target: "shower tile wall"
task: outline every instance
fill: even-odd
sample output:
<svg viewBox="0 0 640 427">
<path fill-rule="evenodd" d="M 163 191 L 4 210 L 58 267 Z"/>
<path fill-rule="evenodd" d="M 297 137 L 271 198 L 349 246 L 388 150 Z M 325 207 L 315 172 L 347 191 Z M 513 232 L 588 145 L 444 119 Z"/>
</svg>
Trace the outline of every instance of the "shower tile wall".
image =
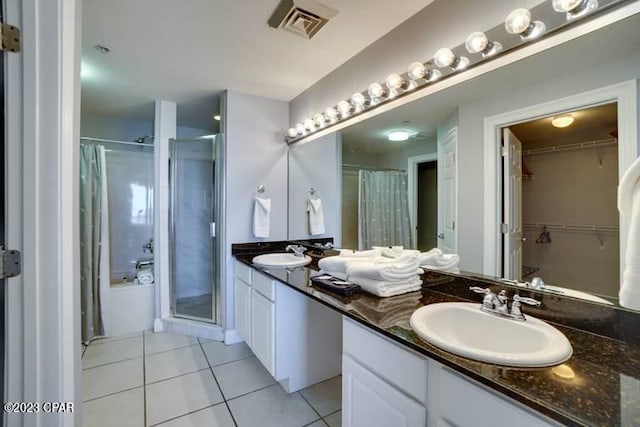
<svg viewBox="0 0 640 427">
<path fill-rule="evenodd" d="M 204 142 L 202 144 L 193 142 L 181 144 L 178 167 L 176 181 L 176 220 L 175 224 L 176 254 L 176 295 L 178 299 L 209 294 L 212 292 L 213 266 L 212 239 L 209 233 L 213 205 L 212 201 L 213 169 L 214 164 L 211 159 L 211 142 Z"/>
<path fill-rule="evenodd" d="M 108 149 L 106 153 L 108 182 L 111 259 L 111 279 L 113 284 L 132 280 L 135 275 L 135 265 L 138 260 L 152 258 L 151 254 L 143 252 L 142 248 L 153 236 L 153 194 L 154 166 L 153 153 L 151 149 L 141 147 L 139 151 Z"/>
</svg>

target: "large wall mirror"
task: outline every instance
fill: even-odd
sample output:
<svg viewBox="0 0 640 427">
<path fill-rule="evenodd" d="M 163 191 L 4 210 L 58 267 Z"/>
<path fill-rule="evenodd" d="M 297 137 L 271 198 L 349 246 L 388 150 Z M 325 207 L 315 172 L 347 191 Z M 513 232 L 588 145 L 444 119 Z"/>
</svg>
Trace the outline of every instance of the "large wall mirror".
<svg viewBox="0 0 640 427">
<path fill-rule="evenodd" d="M 461 271 L 523 281 L 540 276 L 553 291 L 615 305 L 620 281 L 620 264 L 626 239 L 624 221 L 620 221 L 616 206 L 616 189 L 621 175 L 638 154 L 637 80 L 640 76 L 640 15 L 634 15 L 571 41 L 393 109 L 316 140 L 291 146 L 289 162 L 290 238 L 314 238 L 305 231 L 303 201 L 310 187 L 324 185 L 321 196 L 325 202 L 326 236 L 335 237 L 338 246 L 362 250 L 375 245 L 399 245 L 426 250 L 434 246 L 459 254 Z M 623 98 L 582 96 L 615 86 L 619 92 L 632 91 Z M 564 127 L 554 127 L 550 122 L 560 116 L 571 116 L 574 123 Z M 389 141 L 392 131 L 407 131 L 404 141 Z M 511 148 L 511 155 L 500 156 L 501 144 Z M 505 116 L 503 122 L 490 119 Z M 494 129 L 487 126 L 503 123 Z"/>
</svg>

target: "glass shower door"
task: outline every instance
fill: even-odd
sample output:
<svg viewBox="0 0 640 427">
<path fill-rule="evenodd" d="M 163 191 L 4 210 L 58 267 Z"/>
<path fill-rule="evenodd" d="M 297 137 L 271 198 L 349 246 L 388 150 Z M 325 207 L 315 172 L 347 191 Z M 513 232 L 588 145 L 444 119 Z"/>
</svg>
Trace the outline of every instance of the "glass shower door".
<svg viewBox="0 0 640 427">
<path fill-rule="evenodd" d="M 219 173 L 217 165 L 217 138 L 170 141 L 171 230 L 171 256 L 172 296 L 171 307 L 173 316 L 217 323 L 217 313 L 218 273 L 216 251 L 216 201 L 218 177 Z"/>
</svg>

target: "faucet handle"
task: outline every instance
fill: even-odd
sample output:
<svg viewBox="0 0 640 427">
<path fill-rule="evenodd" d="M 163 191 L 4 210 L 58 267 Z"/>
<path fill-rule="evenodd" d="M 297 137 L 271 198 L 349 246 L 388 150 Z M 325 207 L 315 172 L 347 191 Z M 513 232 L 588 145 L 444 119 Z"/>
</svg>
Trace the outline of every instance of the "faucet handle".
<svg viewBox="0 0 640 427">
<path fill-rule="evenodd" d="M 522 297 L 517 294 L 516 293 L 513 297 L 513 301 L 515 302 L 522 303 L 533 306 L 540 306 L 541 302 L 533 298 L 526 297 Z"/>
<path fill-rule="evenodd" d="M 488 288 L 483 288 L 475 286 L 472 286 L 468 289 L 476 293 L 483 294 L 487 295 L 491 293 L 491 290 Z"/>
</svg>

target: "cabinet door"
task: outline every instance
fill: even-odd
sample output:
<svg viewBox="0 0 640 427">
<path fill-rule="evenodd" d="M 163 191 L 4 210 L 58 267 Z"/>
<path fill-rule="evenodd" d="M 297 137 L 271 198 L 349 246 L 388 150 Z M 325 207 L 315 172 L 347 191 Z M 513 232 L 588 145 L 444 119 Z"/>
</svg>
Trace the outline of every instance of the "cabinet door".
<svg viewBox="0 0 640 427">
<path fill-rule="evenodd" d="M 251 327 L 251 287 L 236 277 L 234 278 L 235 312 L 235 327 L 239 334 L 245 341 L 250 348 L 252 346 Z"/>
<path fill-rule="evenodd" d="M 275 304 L 254 290 L 252 290 L 251 302 L 252 306 L 251 326 L 252 346 L 251 348 L 256 356 L 270 373 L 275 376 Z"/>
<path fill-rule="evenodd" d="M 426 423 L 426 408 L 396 389 L 348 356 L 343 355 L 343 382 L 342 386 L 343 398 L 342 423 L 343 427 L 424 427 Z"/>
</svg>

